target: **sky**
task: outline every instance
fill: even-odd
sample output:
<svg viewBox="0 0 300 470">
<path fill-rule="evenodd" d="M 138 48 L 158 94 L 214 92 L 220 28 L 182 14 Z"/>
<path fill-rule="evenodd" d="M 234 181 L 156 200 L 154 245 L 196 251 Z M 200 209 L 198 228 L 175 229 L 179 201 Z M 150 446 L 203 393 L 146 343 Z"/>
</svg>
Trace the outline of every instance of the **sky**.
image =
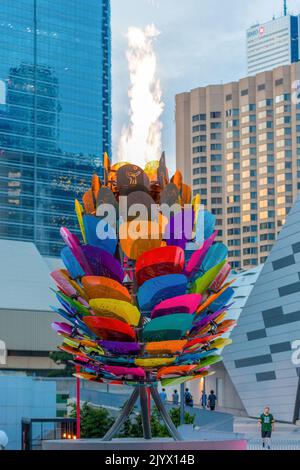
<svg viewBox="0 0 300 470">
<path fill-rule="evenodd" d="M 273 16 L 281 16 L 283 11 L 283 0 L 111 0 L 112 14 L 112 73 L 113 139 L 113 160 L 116 160 L 118 144 L 122 128 L 128 124 L 129 101 L 128 96 L 129 79 L 126 55 L 127 43 L 126 32 L 130 26 L 144 28 L 148 24 L 154 23 L 160 34 L 156 40 L 154 46 L 158 62 L 157 74 L 161 84 L 165 106 L 163 116 L 162 143 L 170 166 L 174 168 L 175 156 L 175 94 L 210 84 L 225 83 L 247 76 L 246 61 L 246 29 L 255 24 L 271 20 Z M 289 13 L 300 13 L 300 0 L 288 0 Z"/>
</svg>

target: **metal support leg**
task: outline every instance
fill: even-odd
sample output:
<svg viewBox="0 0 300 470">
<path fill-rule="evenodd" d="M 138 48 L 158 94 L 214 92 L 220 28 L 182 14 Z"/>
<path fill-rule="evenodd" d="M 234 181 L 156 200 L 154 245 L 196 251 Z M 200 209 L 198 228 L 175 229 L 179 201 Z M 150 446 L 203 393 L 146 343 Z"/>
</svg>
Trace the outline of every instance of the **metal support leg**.
<svg viewBox="0 0 300 470">
<path fill-rule="evenodd" d="M 141 413 L 143 429 L 144 438 L 147 440 L 151 440 L 151 428 L 149 416 L 148 400 L 146 388 L 142 385 L 139 386 L 140 401 L 141 409 Z"/>
<path fill-rule="evenodd" d="M 168 430 L 175 441 L 181 441 L 183 440 L 176 428 L 167 411 L 159 395 L 158 391 L 156 387 L 152 386 L 151 388 L 150 386 L 150 391 L 155 404 L 165 423 L 168 429 Z"/>
<path fill-rule="evenodd" d="M 184 384 L 181 384 L 180 387 L 180 424 L 182 425 L 184 424 L 185 408 L 185 399 Z"/>
<path fill-rule="evenodd" d="M 139 396 L 139 389 L 140 388 L 136 387 L 133 392 L 132 394 L 126 403 L 121 413 L 113 425 L 102 439 L 104 441 L 110 441 L 118 432 L 128 417 L 129 417 L 132 410 Z"/>
</svg>

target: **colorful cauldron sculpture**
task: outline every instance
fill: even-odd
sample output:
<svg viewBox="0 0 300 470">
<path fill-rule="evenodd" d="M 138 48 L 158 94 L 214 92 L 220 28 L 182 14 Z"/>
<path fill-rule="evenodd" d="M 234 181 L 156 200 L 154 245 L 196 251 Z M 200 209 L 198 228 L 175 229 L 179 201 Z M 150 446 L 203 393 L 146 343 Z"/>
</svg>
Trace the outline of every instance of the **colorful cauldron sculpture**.
<svg viewBox="0 0 300 470">
<path fill-rule="evenodd" d="M 51 273 L 58 289 L 56 295 L 61 307 L 52 307 L 64 320 L 52 324 L 53 329 L 64 338 L 60 349 L 73 355 L 74 364 L 81 366 L 80 378 L 100 383 L 125 384 L 133 387 L 133 392 L 115 423 L 104 439 L 109 440 L 116 435 L 131 412 L 138 398 L 140 399 L 144 438 L 151 439 L 147 391 L 150 395 L 174 439 L 181 440 L 158 394 L 157 385 L 173 386 L 212 375 L 211 366 L 222 359 L 218 351 L 232 342 L 222 336 L 235 326 L 235 322 L 226 318 L 233 289 L 226 280 L 231 270 L 227 260 L 228 250 L 222 243 L 216 243 L 215 216 L 200 207 L 200 197 L 191 198 L 191 189 L 182 182 L 181 174 L 177 171 L 170 181 L 163 154 L 160 160 L 148 163 L 144 170 L 134 165 L 121 163 L 111 166 L 108 157 L 104 157 L 104 182 L 94 175 L 90 189 L 82 196 L 82 204 L 76 200 L 75 207 L 82 239 L 70 233 L 67 228 L 61 228 L 61 234 L 66 246 L 62 249 L 61 256 L 66 268 Z M 142 221 L 132 216 L 138 203 L 145 209 Z M 166 215 L 163 206 L 176 208 Z M 125 200 L 127 213 L 122 213 Z"/>
</svg>

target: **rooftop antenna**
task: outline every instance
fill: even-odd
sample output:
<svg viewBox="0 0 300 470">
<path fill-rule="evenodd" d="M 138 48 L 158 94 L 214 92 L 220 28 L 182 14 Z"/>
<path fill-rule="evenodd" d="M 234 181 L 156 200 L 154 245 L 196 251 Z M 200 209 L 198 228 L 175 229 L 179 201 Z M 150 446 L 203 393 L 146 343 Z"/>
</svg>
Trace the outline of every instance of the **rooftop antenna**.
<svg viewBox="0 0 300 470">
<path fill-rule="evenodd" d="M 284 0 L 284 16 L 287 16 L 287 0 Z"/>
</svg>

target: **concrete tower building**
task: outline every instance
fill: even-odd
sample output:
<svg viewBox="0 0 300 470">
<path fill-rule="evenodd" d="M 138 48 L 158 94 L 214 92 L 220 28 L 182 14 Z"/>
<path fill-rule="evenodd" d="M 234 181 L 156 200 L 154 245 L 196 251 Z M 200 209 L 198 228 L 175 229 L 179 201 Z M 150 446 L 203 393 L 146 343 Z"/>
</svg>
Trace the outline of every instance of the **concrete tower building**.
<svg viewBox="0 0 300 470">
<path fill-rule="evenodd" d="M 298 103 L 297 84 L 300 77 L 300 62 L 298 62 L 223 85 L 214 85 L 198 88 L 176 96 L 176 145 L 177 167 L 183 172 L 185 180 L 191 184 L 194 195 L 200 193 L 204 204 L 216 215 L 220 238 L 229 246 L 229 258 L 234 268 L 249 268 L 265 262 L 295 200 L 300 186 L 300 104 Z"/>
</svg>

